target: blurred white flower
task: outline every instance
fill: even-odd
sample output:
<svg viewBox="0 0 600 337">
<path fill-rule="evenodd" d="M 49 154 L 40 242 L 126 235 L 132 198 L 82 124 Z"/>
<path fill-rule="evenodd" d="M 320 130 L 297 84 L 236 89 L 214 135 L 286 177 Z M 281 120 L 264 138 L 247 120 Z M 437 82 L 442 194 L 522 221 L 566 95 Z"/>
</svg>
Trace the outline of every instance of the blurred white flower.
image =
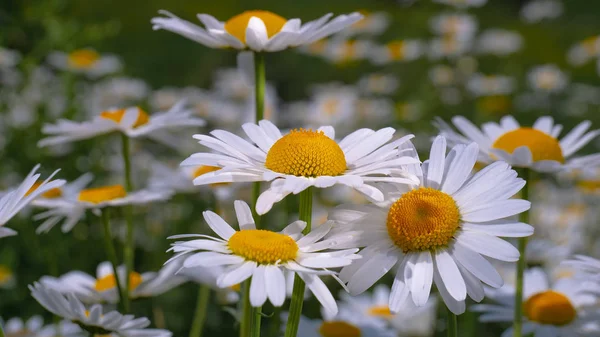
<svg viewBox="0 0 600 337">
<path fill-rule="evenodd" d="M 534 0 L 525 4 L 521 9 L 520 15 L 523 20 L 528 23 L 536 23 L 541 21 L 545 19 L 554 19 L 562 15 L 564 10 L 562 2 L 558 0 Z"/>
<path fill-rule="evenodd" d="M 417 59 L 423 55 L 426 50 L 426 45 L 422 42 L 418 40 L 396 40 L 387 43 L 384 45 L 376 45 L 368 50 L 369 58 L 374 64 L 381 65 L 395 62 L 410 61 Z"/>
<path fill-rule="evenodd" d="M 436 38 L 431 40 L 429 44 L 429 51 L 428 56 L 433 60 L 438 60 L 442 58 L 449 58 L 453 59 L 461 56 L 467 53 L 471 49 L 472 45 L 472 40 L 463 40 L 457 39 L 453 37 L 442 37 L 440 38 Z"/>
<path fill-rule="evenodd" d="M 569 49 L 567 55 L 567 59 L 571 65 L 576 66 L 580 66 L 597 57 L 600 56 L 600 35 L 595 35 L 577 43 Z"/>
<path fill-rule="evenodd" d="M 487 2 L 487 0 L 432 0 L 435 2 L 443 4 L 452 6 L 456 8 L 462 9 L 472 7 L 480 7 L 484 6 Z"/>
<path fill-rule="evenodd" d="M 501 56 L 505 56 L 519 51 L 523 45 L 523 39 L 519 33 L 512 31 L 500 29 L 487 29 L 481 33 L 477 39 L 475 49 L 478 53 L 485 54 L 491 54 Z"/>
<path fill-rule="evenodd" d="M 467 88 L 471 94 L 477 97 L 480 96 L 507 95 L 513 92 L 515 85 L 515 81 L 512 77 L 501 75 L 486 75 L 478 73 L 470 77 L 467 83 Z"/>
<path fill-rule="evenodd" d="M 83 74 L 91 78 L 97 78 L 106 75 L 117 73 L 122 69 L 122 62 L 117 56 L 109 54 L 101 54 L 92 49 L 78 49 L 68 53 L 56 51 L 48 55 L 47 63 L 60 70 Z"/>
<path fill-rule="evenodd" d="M 15 276 L 13 272 L 8 266 L 4 265 L 0 265 L 0 289 L 11 289 L 15 287 L 16 285 L 16 280 Z"/>
<path fill-rule="evenodd" d="M 477 20 L 472 16 L 467 14 L 449 13 L 444 13 L 431 18 L 429 22 L 431 30 L 436 34 L 462 41 L 468 41 L 472 39 L 477 31 L 478 25 Z"/>
<path fill-rule="evenodd" d="M 361 10 L 360 12 L 363 16 L 363 18 L 357 22 L 348 27 L 336 34 L 336 38 L 338 36 L 349 37 L 362 34 L 366 35 L 375 36 L 382 35 L 389 26 L 391 21 L 390 16 L 387 12 L 370 12 Z"/>
<path fill-rule="evenodd" d="M 428 73 L 430 81 L 436 86 L 449 86 L 457 82 L 457 78 L 455 70 L 451 67 L 447 65 L 441 64 L 436 64 L 430 68 Z"/>
<path fill-rule="evenodd" d="M 357 86 L 360 91 L 365 94 L 372 95 L 389 95 L 395 93 L 399 86 L 400 82 L 397 76 L 392 74 L 384 73 L 372 73 L 364 76 L 358 81 Z"/>
<path fill-rule="evenodd" d="M 340 64 L 368 59 L 369 53 L 374 47 L 374 43 L 369 40 L 346 40 L 330 39 L 327 43 L 322 55 L 323 57 L 331 62 Z"/>
<path fill-rule="evenodd" d="M 561 92 L 565 89 L 569 82 L 568 76 L 559 68 L 556 65 L 550 64 L 535 67 L 530 70 L 527 75 L 527 79 L 530 87 L 536 90 L 551 93 L 557 93 Z"/>
<path fill-rule="evenodd" d="M 6 48 L 0 47 L 0 68 L 13 68 L 18 65 L 21 59 L 21 56 L 19 52 L 15 50 L 11 50 Z"/>
</svg>

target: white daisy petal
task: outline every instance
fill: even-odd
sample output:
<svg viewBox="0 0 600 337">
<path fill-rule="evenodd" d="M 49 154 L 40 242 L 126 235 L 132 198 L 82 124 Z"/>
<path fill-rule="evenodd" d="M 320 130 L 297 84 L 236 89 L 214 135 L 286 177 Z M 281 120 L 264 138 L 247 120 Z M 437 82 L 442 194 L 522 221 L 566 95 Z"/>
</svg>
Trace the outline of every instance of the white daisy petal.
<svg viewBox="0 0 600 337">
<path fill-rule="evenodd" d="M 463 278 L 454 260 L 445 249 L 438 249 L 434 255 L 434 267 L 440 275 L 440 279 L 444 282 L 445 287 L 450 295 L 456 300 L 461 301 L 466 299 L 466 286 Z"/>
</svg>

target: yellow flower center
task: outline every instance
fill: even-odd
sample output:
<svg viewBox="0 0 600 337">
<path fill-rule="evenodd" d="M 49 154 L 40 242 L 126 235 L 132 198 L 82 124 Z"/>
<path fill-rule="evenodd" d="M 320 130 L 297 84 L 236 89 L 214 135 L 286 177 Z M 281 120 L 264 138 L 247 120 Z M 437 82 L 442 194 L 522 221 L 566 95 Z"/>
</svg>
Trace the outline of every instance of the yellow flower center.
<svg viewBox="0 0 600 337">
<path fill-rule="evenodd" d="M 71 67 L 79 69 L 88 69 L 92 67 L 100 59 L 100 55 L 96 51 L 89 49 L 80 49 L 69 53 L 68 58 L 68 63 Z"/>
<path fill-rule="evenodd" d="M 326 322 L 323 322 L 319 329 L 319 332 L 322 337 L 361 337 L 361 332 L 360 328 L 346 322 L 342 321 L 330 321 Z"/>
<path fill-rule="evenodd" d="M 104 291 L 112 289 L 116 287 L 116 279 L 114 274 L 109 274 L 97 280 L 96 281 L 94 288 L 97 291 Z M 129 289 L 132 290 L 136 289 L 142 282 L 142 278 L 140 274 L 136 272 L 130 272 L 129 279 Z"/>
<path fill-rule="evenodd" d="M 600 180 L 583 180 L 576 183 L 578 189 L 584 192 L 591 193 L 600 190 Z"/>
<path fill-rule="evenodd" d="M 92 203 L 95 204 L 112 200 L 125 197 L 127 194 L 123 186 L 119 185 L 108 186 L 81 190 L 78 197 L 79 201 Z"/>
<path fill-rule="evenodd" d="M 126 113 L 126 109 L 116 109 L 118 110 L 105 111 L 100 114 L 100 117 L 111 120 L 116 123 L 119 124 Z M 138 116 L 134 124 L 133 123 L 133 128 L 136 128 L 149 122 L 149 116 L 145 111 L 138 107 Z"/>
<path fill-rule="evenodd" d="M 529 148 L 532 154 L 533 161 L 548 160 L 553 160 L 561 163 L 565 162 L 560 145 L 557 139 L 541 131 L 527 127 L 521 127 L 521 128 L 508 132 L 499 137 L 492 145 L 493 148 L 502 150 L 512 154 L 517 147 L 525 146 Z"/>
<path fill-rule="evenodd" d="M 599 46 L 598 40 L 600 36 L 593 36 L 583 40 L 582 45 L 583 47 L 589 55 L 595 56 L 598 52 Z"/>
<path fill-rule="evenodd" d="M 386 45 L 386 49 L 387 47 L 390 57 L 390 59 L 395 61 L 399 60 L 403 60 L 405 57 L 405 43 L 402 41 L 394 41 L 387 44 Z"/>
<path fill-rule="evenodd" d="M 524 304 L 524 313 L 529 320 L 543 324 L 562 326 L 568 324 L 576 318 L 577 312 L 570 300 L 563 294 L 550 290 L 544 292 L 535 294 L 526 300 Z"/>
<path fill-rule="evenodd" d="M 227 20 L 224 27 L 227 32 L 232 35 L 245 44 L 246 42 L 246 31 L 249 22 L 252 17 L 256 17 L 262 20 L 265 25 L 267 30 L 267 34 L 269 38 L 276 34 L 280 31 L 287 21 L 286 19 L 272 12 L 260 10 L 252 10 L 250 11 L 246 11 Z"/>
<path fill-rule="evenodd" d="M 52 199 L 53 198 L 57 198 L 62 196 L 62 190 L 59 188 L 54 188 L 49 190 L 41 195 L 44 198 Z M 26 192 L 25 196 L 27 196 L 34 192 L 36 190 L 41 186 L 42 182 L 37 182 Z"/>
<path fill-rule="evenodd" d="M 296 258 L 298 251 L 298 245 L 292 238 L 286 235 L 266 230 L 243 230 L 237 232 L 231 236 L 228 242 L 229 249 L 236 255 L 243 257 L 248 260 L 254 261 L 260 264 L 268 264 L 283 263 Z"/>
<path fill-rule="evenodd" d="M 406 253 L 413 251 L 424 251 L 446 246 L 460 225 L 460 212 L 454 200 L 450 195 L 435 189 L 422 187 L 404 194 L 391 206 L 387 218 L 387 227 L 388 233 L 393 242 Z"/>
<path fill-rule="evenodd" d="M 297 129 L 284 136 L 274 143 L 267 155 L 265 164 L 266 168 L 279 173 L 291 175 L 308 177 L 327 176 L 337 176 L 343 174 L 346 170 L 346 163 L 345 154 L 336 142 L 320 131 Z"/>
<path fill-rule="evenodd" d="M 382 306 L 374 306 L 368 309 L 368 315 L 376 317 L 389 318 L 393 316 L 388 306 L 384 305 L 380 305 Z"/>
<path fill-rule="evenodd" d="M 241 290 L 241 284 L 239 283 L 229 287 L 229 289 L 230 289 L 236 292 L 240 292 Z"/>
<path fill-rule="evenodd" d="M 1 285 L 7 282 L 12 279 L 13 275 L 12 271 L 8 268 L 0 265 L 0 285 Z"/>
</svg>

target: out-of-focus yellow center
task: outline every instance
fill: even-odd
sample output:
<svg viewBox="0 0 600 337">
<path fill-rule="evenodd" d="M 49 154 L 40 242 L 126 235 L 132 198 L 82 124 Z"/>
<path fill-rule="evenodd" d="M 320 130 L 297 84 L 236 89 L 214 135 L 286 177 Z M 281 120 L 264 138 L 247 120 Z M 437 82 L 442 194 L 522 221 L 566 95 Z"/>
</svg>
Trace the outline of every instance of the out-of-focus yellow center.
<svg viewBox="0 0 600 337">
<path fill-rule="evenodd" d="M 339 110 L 339 100 L 335 98 L 328 98 L 323 102 L 321 106 L 323 111 L 326 115 L 331 116 L 335 115 Z"/>
<path fill-rule="evenodd" d="M 600 190 L 600 180 L 581 180 L 583 181 L 578 181 L 576 185 L 578 189 L 584 192 L 590 193 L 595 192 Z"/>
<path fill-rule="evenodd" d="M 94 66 L 100 58 L 100 55 L 96 51 L 89 49 L 80 49 L 72 52 L 68 54 L 68 63 L 71 67 L 79 69 L 88 69 Z"/>
<path fill-rule="evenodd" d="M 57 198 L 62 196 L 62 190 L 59 188 L 54 188 L 49 190 L 41 195 L 44 198 L 52 199 L 53 198 Z M 26 192 L 25 196 L 27 196 L 34 192 L 36 190 L 41 186 L 42 182 L 37 182 Z"/>
<path fill-rule="evenodd" d="M 492 115 L 497 115 L 502 114 L 511 109 L 512 103 L 509 97 L 502 95 L 491 95 L 493 96 L 488 96 L 480 98 L 476 103 L 479 110 L 485 113 Z"/>
<path fill-rule="evenodd" d="M 307 47 L 309 52 L 313 54 L 321 54 L 326 50 L 327 44 L 327 40 L 323 39 L 322 39 L 312 43 Z"/>
<path fill-rule="evenodd" d="M 114 185 L 108 186 L 81 190 L 78 197 L 79 201 L 92 203 L 96 204 L 116 199 L 126 197 L 127 193 L 122 185 Z"/>
<path fill-rule="evenodd" d="M 291 175 L 308 177 L 327 176 L 337 176 L 343 174 L 346 170 L 346 163 L 345 154 L 337 143 L 322 132 L 302 129 L 296 129 L 281 138 L 273 144 L 267 155 L 265 164 L 266 168 L 279 173 Z"/>
<path fill-rule="evenodd" d="M 588 54 L 592 56 L 596 56 L 598 54 L 600 45 L 599 42 L 600 36 L 592 36 L 582 41 L 582 45 L 585 50 Z"/>
<path fill-rule="evenodd" d="M 577 312 L 570 300 L 564 294 L 550 290 L 544 292 L 535 294 L 526 300 L 524 304 L 524 312 L 526 317 L 531 321 L 543 324 L 560 326 L 568 324 L 576 318 Z"/>
<path fill-rule="evenodd" d="M 358 327 L 346 322 L 342 321 L 330 321 L 326 322 L 323 322 L 319 329 L 319 332 L 322 337 L 361 337 L 361 331 Z"/>
<path fill-rule="evenodd" d="M 272 12 L 261 10 L 253 10 L 249 11 L 246 11 L 233 17 L 226 21 L 224 28 L 230 34 L 234 36 L 243 43 L 246 44 L 246 31 L 249 22 L 252 17 L 256 17 L 262 20 L 265 25 L 267 30 L 267 34 L 269 38 L 276 34 L 280 31 L 287 21 L 286 19 Z"/>
<path fill-rule="evenodd" d="M 553 89 L 558 85 L 559 81 L 559 79 L 557 75 L 553 72 L 548 71 L 544 71 L 540 73 L 539 73 L 536 79 L 537 86 L 542 89 L 548 90 L 552 90 Z"/>
<path fill-rule="evenodd" d="M 243 230 L 237 232 L 231 236 L 228 242 L 229 249 L 236 255 L 243 257 L 248 260 L 254 261 L 260 264 L 268 264 L 283 263 L 296 258 L 298 251 L 298 245 L 292 238 L 284 234 L 273 232 L 266 230 Z"/>
<path fill-rule="evenodd" d="M 230 289 L 234 291 L 239 292 L 241 291 L 241 284 L 237 283 L 239 284 L 236 284 L 232 286 L 229 287 Z"/>
<path fill-rule="evenodd" d="M 460 212 L 454 200 L 450 195 L 435 189 L 422 187 L 404 194 L 391 206 L 387 218 L 387 227 L 388 233 L 393 242 L 405 252 L 422 251 L 430 250 L 447 245 L 459 227 L 460 221 Z"/>
<path fill-rule="evenodd" d="M 557 139 L 541 131 L 527 127 L 521 127 L 521 128 L 508 132 L 499 137 L 492 145 L 493 148 L 503 150 L 509 153 L 513 153 L 518 147 L 525 146 L 529 148 L 531 152 L 533 161 L 550 160 L 557 161 L 561 163 L 565 162 L 560 144 Z"/>
<path fill-rule="evenodd" d="M 393 315 L 390 310 L 388 306 L 384 305 L 380 305 L 382 306 L 374 306 L 368 309 L 368 315 L 376 317 L 389 318 L 391 318 Z"/>
<path fill-rule="evenodd" d="M 99 115 L 103 118 L 108 119 L 118 124 L 120 123 L 125 114 L 127 109 L 119 109 L 118 110 L 104 111 Z M 138 115 L 136 120 L 134 124 L 133 123 L 133 128 L 136 128 L 149 122 L 149 115 L 145 111 L 138 107 Z"/>
<path fill-rule="evenodd" d="M 1 285 L 9 281 L 13 278 L 13 274 L 11 270 L 5 266 L 0 265 L 0 285 Z"/>
<path fill-rule="evenodd" d="M 116 287 L 116 279 L 114 274 L 109 274 L 97 280 L 95 284 L 94 289 L 98 291 L 104 291 L 112 289 Z M 130 272 L 129 279 L 129 289 L 132 290 L 136 289 L 142 282 L 142 278 L 140 274 L 136 272 Z"/>
<path fill-rule="evenodd" d="M 389 53 L 390 59 L 395 61 L 402 60 L 405 58 L 405 43 L 402 41 L 394 41 L 386 44 L 386 47 Z"/>
</svg>

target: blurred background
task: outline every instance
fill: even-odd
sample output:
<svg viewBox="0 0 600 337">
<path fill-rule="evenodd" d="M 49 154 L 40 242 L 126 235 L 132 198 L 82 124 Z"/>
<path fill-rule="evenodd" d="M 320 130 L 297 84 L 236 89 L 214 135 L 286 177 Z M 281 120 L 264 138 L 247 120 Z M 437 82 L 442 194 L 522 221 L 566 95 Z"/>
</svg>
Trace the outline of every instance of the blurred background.
<svg viewBox="0 0 600 337">
<path fill-rule="evenodd" d="M 303 126 L 334 125 L 341 136 L 358 127 L 392 126 L 417 135 L 415 143 L 420 150 L 426 149 L 435 130 L 431 123 L 437 115 L 446 120 L 455 115 L 465 115 L 477 124 L 511 114 L 527 124 L 542 115 L 551 115 L 568 129 L 585 118 L 600 124 L 600 39 L 599 2 L 584 0 L 476 0 L 434 1 L 430 0 L 258 1 L 109 0 L 87 1 L 48 0 L 1 0 L 0 13 L 0 191 L 17 183 L 36 163 L 42 163 L 47 174 L 60 166 L 61 176 L 71 179 L 91 170 L 101 180 L 118 182 L 121 169 L 117 145 L 105 139 L 94 139 L 59 148 L 37 149 L 42 125 L 62 117 L 83 121 L 108 108 L 138 105 L 149 111 L 164 111 L 181 98 L 186 98 L 212 127 L 238 131 L 242 123 L 253 118 L 252 88 L 237 67 L 236 51 L 211 49 L 166 31 L 153 31 L 149 20 L 162 8 L 198 25 L 196 13 L 208 13 L 223 21 L 247 9 L 266 9 L 287 18 L 315 19 L 330 11 L 337 14 L 361 11 L 366 18 L 345 31 L 309 46 L 266 55 L 268 117 L 284 128 Z M 69 235 L 56 230 L 44 235 L 35 235 L 35 225 L 27 214 L 13 226 L 21 235 L 0 241 L 0 316 L 27 316 L 42 313 L 41 307 L 30 297 L 26 286 L 44 275 L 59 275 L 71 270 L 83 270 L 93 275 L 97 263 L 105 260 L 97 218 L 91 215 Z M 143 270 L 157 270 L 168 257 L 166 236 L 200 229 L 199 212 L 212 205 L 215 199 L 205 194 L 178 195 L 173 202 L 154 209 L 137 209 L 141 225 L 136 265 Z M 139 315 L 149 316 L 157 326 L 166 325 L 178 336 L 187 333 L 198 286 L 190 284 L 136 306 Z M 190 130 L 176 147 L 136 145 L 140 186 L 149 173 L 142 170 L 158 159 L 175 165 L 195 150 Z M 235 330 L 231 313 L 213 309 L 208 320 L 207 331 L 233 337 Z M 105 59 L 107 66 L 98 72 L 69 71 L 59 59 L 76 55 L 89 64 Z M 475 325 L 463 336 L 481 336 L 489 327 Z M 600 145 L 595 142 L 586 150 L 591 151 Z M 471 313 L 461 319 L 475 320 Z"/>
</svg>

